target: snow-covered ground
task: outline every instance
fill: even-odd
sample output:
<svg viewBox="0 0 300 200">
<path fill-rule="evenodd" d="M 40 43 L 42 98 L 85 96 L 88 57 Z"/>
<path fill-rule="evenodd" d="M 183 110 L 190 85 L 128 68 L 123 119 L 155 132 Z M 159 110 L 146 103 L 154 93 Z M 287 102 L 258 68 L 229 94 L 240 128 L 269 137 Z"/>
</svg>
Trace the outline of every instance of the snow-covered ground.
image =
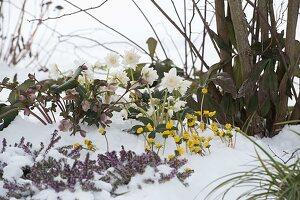
<svg viewBox="0 0 300 200">
<path fill-rule="evenodd" d="M 236 149 L 226 147 L 219 139 L 215 139 L 212 143 L 211 154 L 203 157 L 194 155 L 184 155 L 188 160 L 187 166 L 195 171 L 187 181 L 190 186 L 186 187 L 178 180 L 173 178 L 170 182 L 159 184 L 143 184 L 141 180 L 150 175 L 151 177 L 151 172 L 139 175 L 132 179 L 126 188 L 122 189 L 128 193 L 115 198 L 119 200 L 150 200 L 154 199 L 161 200 L 203 199 L 210 189 L 203 190 L 205 186 L 217 178 L 230 173 L 247 169 L 247 164 L 254 160 L 254 145 L 241 135 L 238 135 Z M 19 116 L 13 123 L 0 134 L 0 140 L 6 138 L 9 145 L 19 141 L 21 137 L 25 137 L 26 140 L 31 142 L 34 146 L 38 147 L 41 142 L 48 143 L 51 137 L 51 133 L 57 128 L 58 124 L 49 125 L 45 126 L 39 123 L 34 122 L 26 117 Z M 128 150 L 132 150 L 141 154 L 144 150 L 144 141 L 142 137 L 138 137 L 134 135 L 130 135 L 122 130 L 132 126 L 133 121 L 123 121 L 120 115 L 117 112 L 113 118 L 113 123 L 111 127 L 107 129 L 107 134 L 110 150 L 120 150 L 122 144 Z M 271 149 L 279 155 L 283 154 L 283 151 L 291 152 L 300 146 L 300 138 L 290 131 L 289 128 L 300 132 L 300 126 L 286 126 L 283 131 L 278 135 L 271 139 L 257 139 L 258 143 L 265 147 L 269 145 Z M 31 162 L 21 157 L 16 153 L 10 154 L 0 155 L 0 161 L 8 161 L 13 167 L 6 172 L 8 176 L 18 176 L 18 166 L 28 165 Z M 99 134 L 96 127 L 84 127 L 88 130 L 87 139 L 91 140 L 95 144 L 97 149 L 91 156 L 95 158 L 98 153 L 104 153 L 106 150 L 106 144 L 103 136 Z M 66 192 L 60 194 L 63 199 L 74 199 L 74 197 L 81 199 L 113 199 L 108 193 L 104 194 L 97 193 L 97 194 L 78 192 L 74 193 Z M 67 145 L 71 145 L 78 142 L 82 144 L 84 139 L 80 135 L 72 136 L 64 132 L 58 132 L 62 138 L 56 147 Z M 50 192 L 48 190 L 46 199 L 51 199 L 51 195 L 56 198 L 54 191 Z M 235 195 L 240 194 L 241 190 L 230 195 L 228 199 L 234 199 Z M 171 149 L 167 148 L 164 156 L 173 153 Z M 0 197 L 6 190 L 0 190 Z M 138 189 L 138 184 L 142 184 L 142 189 Z M 171 148 L 172 144 L 167 144 Z M 55 155 L 54 151 L 50 154 Z"/>
<path fill-rule="evenodd" d="M 236 146 L 234 149 L 226 147 L 218 138 L 214 138 L 211 144 L 211 153 L 203 157 L 196 155 L 190 155 L 186 154 L 182 157 L 188 158 L 188 162 L 185 167 L 189 167 L 195 171 L 187 181 L 189 186 L 185 187 L 177 178 L 165 183 L 145 184 L 141 180 L 154 175 L 150 168 L 145 174 L 135 176 L 129 183 L 127 187 L 123 187 L 122 191 L 127 193 L 117 197 L 111 197 L 109 193 L 104 191 L 95 193 L 78 190 L 74 193 L 67 191 L 56 194 L 53 189 L 38 193 L 35 197 L 37 199 L 57 199 L 58 195 L 62 199 L 78 199 L 82 200 L 91 199 L 100 199 L 107 200 L 111 199 L 124 200 L 180 200 L 185 199 L 189 200 L 196 199 L 200 200 L 204 198 L 209 190 L 206 186 L 217 178 L 233 172 L 245 170 L 249 168 L 248 164 L 254 160 L 255 152 L 254 145 L 241 135 L 238 134 Z M 19 141 L 21 137 L 25 137 L 26 141 L 31 142 L 36 149 L 41 142 L 48 143 L 54 130 L 58 128 L 58 123 L 45 126 L 31 118 L 19 115 L 12 123 L 9 127 L 0 132 L 0 141 L 6 138 L 8 144 L 13 144 Z M 114 113 L 112 126 L 107 129 L 107 135 L 109 143 L 109 150 L 121 150 L 121 144 L 128 150 L 132 150 L 139 154 L 144 152 L 144 138 L 140 136 L 130 135 L 125 130 L 137 123 L 133 120 L 128 120 L 124 121 L 119 113 Z M 256 139 L 258 143 L 267 149 L 272 149 L 276 154 L 280 156 L 284 154 L 283 152 L 291 152 L 300 147 L 300 137 L 291 131 L 292 130 L 300 132 L 300 125 L 295 126 L 286 126 L 280 134 L 271 139 Z M 96 147 L 96 151 L 91 154 L 91 158 L 97 158 L 97 154 L 101 153 L 105 153 L 107 147 L 104 137 L 99 133 L 96 127 L 89 127 L 85 126 L 82 128 L 88 132 L 86 138 L 82 138 L 79 134 L 75 136 L 71 136 L 65 132 L 58 132 L 62 139 L 57 143 L 55 147 L 67 145 L 72 145 L 77 142 L 82 144 L 84 139 L 92 140 Z M 12 150 L 10 153 L 0 154 L 0 161 L 4 161 L 10 164 L 10 168 L 4 171 L 3 177 L 10 178 L 15 178 L 19 181 L 21 174 L 20 167 L 26 165 L 30 165 L 32 161 Z M 0 80 L 5 76 L 12 77 L 17 69 L 12 70 L 6 69 L 0 73 Z M 173 142 L 169 143 L 163 157 L 173 153 Z M 233 199 L 242 192 L 241 188 L 230 193 L 227 199 Z M 28 70 L 18 69 L 20 79 L 24 79 Z M 3 183 L 0 179 L 0 196 L 5 194 L 6 190 L 2 188 Z M 57 153 L 54 147 L 49 154 L 55 156 Z M 39 75 L 45 78 L 46 74 Z M 1 100 L 5 100 L 2 95 Z M 286 158 L 290 156 L 286 154 Z M 2 142 L 0 148 L 2 148 Z"/>
</svg>

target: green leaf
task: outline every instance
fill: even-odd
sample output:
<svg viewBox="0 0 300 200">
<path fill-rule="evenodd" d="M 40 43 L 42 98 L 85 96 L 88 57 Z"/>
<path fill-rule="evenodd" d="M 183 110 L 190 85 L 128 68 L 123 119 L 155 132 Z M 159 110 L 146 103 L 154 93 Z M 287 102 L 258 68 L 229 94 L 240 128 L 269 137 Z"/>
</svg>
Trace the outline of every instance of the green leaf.
<svg viewBox="0 0 300 200">
<path fill-rule="evenodd" d="M 29 79 L 27 80 L 26 80 L 16 88 L 20 89 L 19 90 L 25 91 L 31 87 L 33 87 L 35 85 L 35 81 L 30 79 Z"/>
<path fill-rule="evenodd" d="M 128 132 L 128 133 L 132 134 L 136 134 L 138 128 L 142 127 L 144 127 L 140 125 L 136 125 L 132 127 Z"/>
<path fill-rule="evenodd" d="M 149 123 L 153 126 L 154 123 L 153 122 L 150 118 L 146 117 L 140 117 L 136 119 L 141 122 L 145 125 L 147 125 Z"/>
<path fill-rule="evenodd" d="M 81 98 L 87 98 L 86 92 L 87 92 L 85 88 L 81 85 L 80 84 L 75 88 L 76 90 L 79 94 Z"/>
<path fill-rule="evenodd" d="M 155 128 L 156 132 L 162 132 L 168 129 L 166 129 L 166 124 L 160 124 Z"/>
<path fill-rule="evenodd" d="M 179 76 L 183 76 L 184 74 L 184 70 L 181 68 L 175 66 L 172 60 L 168 59 L 164 59 L 166 60 L 156 62 L 155 64 L 151 65 L 151 67 L 152 67 L 156 70 L 159 77 L 158 81 L 159 80 L 160 80 L 164 77 L 164 73 L 169 72 L 169 70 L 175 67 L 177 70 L 177 75 Z"/>
<path fill-rule="evenodd" d="M 250 73 L 248 77 L 246 77 L 243 83 L 239 89 L 238 91 L 237 98 L 245 97 L 245 96 L 247 92 L 250 97 L 253 94 L 249 94 L 249 91 L 254 91 L 253 88 L 256 84 L 259 79 L 262 72 L 269 63 L 270 61 L 271 63 L 271 59 L 262 59 L 264 60 L 259 61 L 255 66 Z"/>
<path fill-rule="evenodd" d="M 61 85 L 57 86 L 59 85 L 54 85 L 50 87 L 50 90 L 57 93 L 60 93 L 69 89 L 73 89 L 73 88 L 77 87 L 78 83 L 79 84 L 77 80 L 72 78 L 70 79 L 66 82 Z"/>
<path fill-rule="evenodd" d="M 8 98 L 8 102 L 9 100 L 10 104 L 14 104 L 17 100 L 18 95 L 18 91 L 16 90 L 12 90 L 9 95 Z"/>
<path fill-rule="evenodd" d="M 8 127 L 11 122 L 15 119 L 18 114 L 18 111 L 8 112 L 12 109 L 14 109 L 14 107 L 6 105 L 7 104 L 0 104 L 0 116 L 4 114 L 6 114 L 0 119 L 0 130 L 1 132 L 4 128 Z M 7 114 L 4 113 L 9 113 Z"/>
<path fill-rule="evenodd" d="M 262 117 L 265 117 L 269 111 L 271 107 L 270 101 L 270 97 L 263 96 L 265 97 L 260 98 L 259 103 L 259 111 L 261 112 L 259 112 Z"/>
<path fill-rule="evenodd" d="M 151 59 L 153 60 L 154 55 L 157 45 L 157 41 L 152 37 L 151 37 L 145 42 L 148 44 L 148 48 L 150 55 Z"/>
<path fill-rule="evenodd" d="M 156 135 L 156 133 L 157 132 L 153 131 L 149 133 L 148 138 L 153 138 L 154 139 Z"/>
<path fill-rule="evenodd" d="M 295 77 L 300 78 L 300 67 L 296 66 L 295 65 L 293 72 L 293 76 L 297 76 Z"/>
<path fill-rule="evenodd" d="M 212 77 L 213 76 L 215 75 L 220 68 L 220 63 L 216 63 L 211 66 L 207 72 L 197 72 L 195 75 L 199 76 L 201 86 L 204 86 Z"/>
<path fill-rule="evenodd" d="M 250 114 L 254 113 L 257 109 L 258 107 L 258 97 L 256 92 L 252 97 L 251 95 L 247 108 L 247 112 Z"/>
<path fill-rule="evenodd" d="M 136 68 L 136 70 L 132 70 L 131 68 L 125 70 L 127 74 L 127 75 L 130 79 L 131 80 L 132 80 L 132 76 L 131 74 L 133 73 L 134 80 L 138 80 L 140 78 L 142 69 L 146 64 L 147 63 L 139 63 Z"/>
</svg>

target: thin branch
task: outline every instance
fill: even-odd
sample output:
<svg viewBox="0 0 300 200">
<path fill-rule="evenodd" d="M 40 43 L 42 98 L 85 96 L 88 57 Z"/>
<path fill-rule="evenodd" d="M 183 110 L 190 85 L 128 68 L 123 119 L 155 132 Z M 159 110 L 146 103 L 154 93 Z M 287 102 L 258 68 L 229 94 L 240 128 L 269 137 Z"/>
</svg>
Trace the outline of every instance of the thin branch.
<svg viewBox="0 0 300 200">
<path fill-rule="evenodd" d="M 208 64 L 204 61 L 204 59 L 199 52 L 188 36 L 183 32 L 180 28 L 171 18 L 156 2 L 155 0 L 151 0 L 151 1 L 154 5 L 165 17 L 177 30 L 185 39 L 187 42 L 188 40 L 189 45 L 193 50 L 194 52 L 199 58 L 203 63 L 207 70 L 209 69 L 209 68 Z"/>
<path fill-rule="evenodd" d="M 101 7 L 102 6 L 107 2 L 109 1 L 107 0 L 106 0 L 97 6 L 91 7 L 84 9 L 83 9 L 69 13 L 64 14 L 56 17 L 50 17 L 43 19 L 32 19 L 28 21 L 30 22 L 37 21 L 41 22 L 49 20 L 58 19 L 68 16 L 69 16 L 80 13 L 81 12 L 83 12 L 96 9 Z"/>
<path fill-rule="evenodd" d="M 268 146 L 269 150 L 274 154 L 274 157 L 276 157 L 281 160 L 284 164 L 287 164 L 291 159 L 295 158 L 295 156 L 296 152 L 300 150 L 300 148 L 299 148 L 292 152 L 291 156 L 286 160 L 285 160 L 280 157 L 271 149 L 269 145 Z M 289 153 L 284 151 L 285 154 L 289 154 Z"/>
<path fill-rule="evenodd" d="M 132 0 L 132 1 L 141 13 L 151 28 L 155 35 L 163 51 L 166 58 L 168 58 L 167 54 L 163 45 L 156 31 L 151 23 L 145 14 L 134 0 Z"/>
<path fill-rule="evenodd" d="M 67 0 L 62 0 L 64 1 L 76 8 L 85 13 L 92 18 L 102 25 L 111 30 L 119 35 L 123 37 L 129 41 L 141 50 L 146 54 L 150 56 L 150 55 L 146 50 L 131 39 L 120 32 L 104 23 L 97 18 L 93 15 L 91 14 L 87 11 L 85 11 L 78 6 Z"/>
</svg>

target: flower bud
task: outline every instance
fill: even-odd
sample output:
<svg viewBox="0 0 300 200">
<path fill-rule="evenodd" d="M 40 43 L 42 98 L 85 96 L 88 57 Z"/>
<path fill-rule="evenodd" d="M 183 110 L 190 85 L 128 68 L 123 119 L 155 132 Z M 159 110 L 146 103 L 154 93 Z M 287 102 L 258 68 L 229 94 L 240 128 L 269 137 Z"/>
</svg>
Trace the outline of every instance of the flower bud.
<svg viewBox="0 0 300 200">
<path fill-rule="evenodd" d="M 21 101 L 23 101 L 27 98 L 23 95 L 19 95 L 19 100 Z"/>
<path fill-rule="evenodd" d="M 30 74 L 29 72 L 28 77 L 29 79 L 34 80 L 35 79 L 35 75 L 34 74 Z"/>
<path fill-rule="evenodd" d="M 28 95 L 28 98 L 31 100 L 29 101 L 34 101 L 36 99 L 36 95 L 33 93 L 32 93 Z"/>
<path fill-rule="evenodd" d="M 90 109 L 91 105 L 91 104 L 92 103 L 87 100 L 83 100 L 81 104 L 82 105 L 82 109 L 86 112 Z"/>
</svg>

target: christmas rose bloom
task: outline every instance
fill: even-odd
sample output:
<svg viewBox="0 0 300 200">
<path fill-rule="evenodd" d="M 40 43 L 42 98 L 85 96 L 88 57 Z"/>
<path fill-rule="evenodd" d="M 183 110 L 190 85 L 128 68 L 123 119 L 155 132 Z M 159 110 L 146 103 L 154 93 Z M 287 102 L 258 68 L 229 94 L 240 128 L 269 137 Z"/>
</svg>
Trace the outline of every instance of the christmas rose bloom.
<svg viewBox="0 0 300 200">
<path fill-rule="evenodd" d="M 73 127 L 73 126 L 72 122 L 68 119 L 64 119 L 60 121 L 59 130 L 64 132 L 71 131 Z"/>
<path fill-rule="evenodd" d="M 177 77 L 177 72 L 176 68 L 171 68 L 173 69 L 170 69 L 169 73 L 164 73 L 164 76 L 161 83 L 162 87 L 167 89 L 169 93 L 170 93 L 174 92 L 172 91 L 179 88 L 180 86 L 180 82 L 181 84 L 182 78 L 178 76 Z"/>
<path fill-rule="evenodd" d="M 58 79 L 61 75 L 61 73 L 57 65 L 58 64 L 51 64 L 49 68 L 49 74 L 50 78 L 54 79 Z"/>
<path fill-rule="evenodd" d="M 86 112 L 90 109 L 91 105 L 91 104 L 92 103 L 87 100 L 83 100 L 81 104 L 82 105 L 82 109 Z"/>
<path fill-rule="evenodd" d="M 176 100 L 175 104 L 174 105 L 174 111 L 177 112 L 181 110 L 186 104 L 187 102 L 180 100 Z"/>
<path fill-rule="evenodd" d="M 123 60 L 122 62 L 126 67 L 131 68 L 134 70 L 135 70 L 140 58 L 139 54 L 138 56 L 134 49 L 127 51 L 125 51 Z"/>
<path fill-rule="evenodd" d="M 158 76 L 157 71 L 152 68 L 148 67 L 150 66 L 147 66 L 143 67 L 143 68 L 141 72 L 142 76 L 142 77 L 147 83 L 148 84 L 151 86 L 155 80 L 156 81 L 158 78 Z"/>
<path fill-rule="evenodd" d="M 127 73 L 123 71 L 119 70 L 115 71 L 114 71 L 110 74 L 111 76 L 111 81 L 119 83 L 124 85 L 125 86 L 126 86 L 128 81 L 131 80 L 127 77 Z"/>
<path fill-rule="evenodd" d="M 191 81 L 186 80 L 182 80 L 180 83 L 180 85 L 178 89 L 181 95 L 183 96 L 186 92 L 188 88 L 189 88 L 192 83 Z"/>
<path fill-rule="evenodd" d="M 105 63 L 109 68 L 113 68 L 111 67 L 115 68 L 119 66 L 119 58 L 120 56 L 115 53 L 110 53 L 103 59 L 105 59 Z"/>
</svg>

